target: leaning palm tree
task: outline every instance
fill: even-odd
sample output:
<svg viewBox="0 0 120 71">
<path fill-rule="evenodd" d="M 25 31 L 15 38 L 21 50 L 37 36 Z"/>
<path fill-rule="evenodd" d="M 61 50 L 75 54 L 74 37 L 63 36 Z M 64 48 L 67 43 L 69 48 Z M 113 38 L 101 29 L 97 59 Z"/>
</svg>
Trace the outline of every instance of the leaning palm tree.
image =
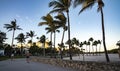
<svg viewBox="0 0 120 71">
<path fill-rule="evenodd" d="M 31 38 L 31 42 L 32 40 L 31 45 L 33 41 L 32 42 L 34 36 L 35 37 L 36 36 L 34 31 L 29 31 L 31 32 L 26 32 L 26 36 Z"/>
<path fill-rule="evenodd" d="M 23 30 L 20 28 L 19 27 L 16 23 L 16 18 L 13 22 L 12 20 L 10 24 L 4 24 L 4 29 L 5 27 L 8 31 L 12 31 L 13 29 L 12 41 L 11 45 L 13 48 L 14 37 L 16 29 L 17 30 Z"/>
<path fill-rule="evenodd" d="M 46 14 L 48 15 L 42 17 L 42 21 L 43 19 L 44 21 L 39 23 L 39 26 L 45 25 L 49 26 L 45 29 L 48 30 L 48 33 L 51 32 L 51 44 L 52 42 L 52 33 L 54 33 L 54 50 L 55 48 L 55 37 L 56 39 L 55 35 L 56 37 L 56 32 L 58 32 L 60 31 L 56 29 L 60 28 L 58 26 L 58 22 L 54 20 L 52 16 L 50 14 Z M 52 44 L 51 47 L 52 49 Z"/>
<path fill-rule="evenodd" d="M 62 54 L 62 50 L 60 50 L 64 47 L 63 44 L 65 43 L 63 43 L 65 32 L 66 30 L 67 32 L 67 28 L 66 23 L 67 21 L 65 16 L 64 13 L 58 13 L 58 15 L 54 17 L 58 20 L 56 20 L 59 25 L 58 26 L 63 29 L 63 32 L 61 42 L 62 43 L 58 44 L 60 48 L 59 47 L 60 51 L 61 59 L 63 58 Z"/>
<path fill-rule="evenodd" d="M 58 15 L 54 17 L 58 20 L 55 21 L 57 21 L 59 25 L 58 26 L 62 28 L 63 28 L 63 32 L 61 41 L 61 45 L 63 43 L 65 31 L 67 31 L 66 21 L 67 22 L 65 15 L 62 13 L 58 13 Z"/>
<path fill-rule="evenodd" d="M 71 5 L 72 0 L 56 0 L 58 1 L 54 0 L 49 3 L 49 7 L 53 7 L 53 9 L 50 13 L 56 12 L 60 13 L 58 12 L 66 12 L 67 14 L 68 28 L 68 40 L 70 41 L 70 26 L 69 13 L 69 9 Z M 70 56 L 70 60 L 72 60 L 72 57 L 70 47 L 70 43 L 69 44 L 69 50 Z"/>
<path fill-rule="evenodd" d="M 104 4 L 103 0 L 75 0 L 74 3 L 74 5 L 75 7 L 81 4 L 82 4 L 82 8 L 79 13 L 80 13 L 89 8 L 93 7 L 96 2 L 98 4 L 98 8 L 97 11 L 99 12 L 100 10 L 101 14 L 101 20 L 102 24 L 101 22 L 102 28 L 102 32 L 103 40 L 103 44 L 106 58 L 107 63 L 108 62 L 110 62 L 107 50 L 106 46 L 105 37 L 105 32 L 104 21 L 104 17 L 103 10 Z"/>
<path fill-rule="evenodd" d="M 46 26 L 45 31 L 46 29 L 48 34 L 50 31 L 51 34 L 50 35 L 51 47 L 50 45 L 51 49 L 51 52 L 52 52 L 52 40 L 53 28 L 52 30 L 53 21 L 54 21 L 52 16 L 49 14 L 48 14 L 45 16 L 41 17 L 42 20 L 44 20 L 37 25 L 40 26 L 46 25 L 47 27 Z M 51 57 L 52 57 L 52 53 L 51 53 Z"/>
<path fill-rule="evenodd" d="M 51 32 L 50 36 L 51 44 L 52 42 L 52 34 L 53 32 L 51 26 L 52 28 L 53 22 L 54 21 L 52 16 L 50 14 L 47 14 L 47 15 L 40 18 L 44 21 L 42 22 L 41 22 L 37 25 L 39 26 L 43 26 L 44 25 L 49 26 L 45 29 L 48 30 L 47 33 Z M 51 47 L 52 47 L 52 46 L 51 45 Z"/>
<path fill-rule="evenodd" d="M 22 44 L 25 43 L 25 39 L 26 39 L 25 35 L 22 33 L 20 33 L 15 39 L 19 42 L 17 43 L 21 43 L 21 51 L 21 55 L 23 55 L 23 45 Z"/>
</svg>

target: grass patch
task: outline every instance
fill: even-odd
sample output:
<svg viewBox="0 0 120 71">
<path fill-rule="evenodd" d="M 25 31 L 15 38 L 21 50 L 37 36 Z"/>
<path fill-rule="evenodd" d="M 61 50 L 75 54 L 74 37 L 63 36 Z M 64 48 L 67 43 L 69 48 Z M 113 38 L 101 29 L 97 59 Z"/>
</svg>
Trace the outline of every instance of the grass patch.
<svg viewBox="0 0 120 71">
<path fill-rule="evenodd" d="M 0 61 L 1 61 L 9 59 L 9 57 L 7 56 L 0 56 Z"/>
<path fill-rule="evenodd" d="M 11 58 L 8 56 L 0 56 L 0 61 L 6 60 Z M 21 58 L 25 58 L 25 56 L 14 56 L 14 59 Z"/>
</svg>

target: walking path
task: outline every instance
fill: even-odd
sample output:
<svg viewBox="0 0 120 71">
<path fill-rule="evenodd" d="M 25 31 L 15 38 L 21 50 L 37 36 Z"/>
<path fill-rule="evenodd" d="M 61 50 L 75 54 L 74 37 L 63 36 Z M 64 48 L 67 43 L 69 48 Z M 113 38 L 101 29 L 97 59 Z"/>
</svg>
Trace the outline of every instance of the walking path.
<svg viewBox="0 0 120 71">
<path fill-rule="evenodd" d="M 25 59 L 16 59 L 13 61 L 12 61 L 9 59 L 10 60 L 0 61 L 0 71 L 73 71 L 75 70 L 63 68 L 55 66 L 54 66 L 47 64 L 40 63 L 34 62 L 27 63 Z"/>
</svg>

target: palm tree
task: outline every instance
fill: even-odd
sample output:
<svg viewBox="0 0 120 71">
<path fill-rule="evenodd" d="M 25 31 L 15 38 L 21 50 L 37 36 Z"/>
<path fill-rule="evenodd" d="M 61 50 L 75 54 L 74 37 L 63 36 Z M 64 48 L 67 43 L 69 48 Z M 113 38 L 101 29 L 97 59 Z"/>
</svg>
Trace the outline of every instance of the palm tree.
<svg viewBox="0 0 120 71">
<path fill-rule="evenodd" d="M 87 41 L 84 41 L 83 44 L 86 45 L 86 54 L 87 56 L 87 51 L 88 53 L 87 48 Z"/>
<path fill-rule="evenodd" d="M 52 40 L 52 33 L 54 33 L 54 54 L 55 52 L 55 44 L 56 40 L 55 42 L 56 36 L 56 32 L 61 32 L 57 29 L 59 28 L 58 23 L 57 24 L 55 20 L 52 22 L 54 23 L 44 29 L 49 31 L 46 32 L 48 33 L 51 32 L 51 42 Z M 56 59 L 55 53 L 54 56 Z M 52 45 L 51 46 L 52 48 Z"/>
<path fill-rule="evenodd" d="M 47 14 L 47 15 L 40 18 L 44 21 L 42 22 L 41 22 L 37 25 L 41 26 L 46 25 L 48 26 L 44 29 L 47 30 L 47 33 L 51 32 L 50 36 L 51 46 L 51 52 L 52 52 L 52 40 L 53 28 L 52 30 L 53 21 L 54 21 L 51 15 L 50 14 Z M 52 53 L 51 53 L 51 57 L 52 57 Z"/>
<path fill-rule="evenodd" d="M 94 56 L 94 49 L 92 43 L 93 45 L 93 40 L 94 40 L 91 36 L 88 41 L 90 41 L 90 43 L 92 47 L 93 54 Z"/>
<path fill-rule="evenodd" d="M 43 48 L 44 46 L 43 50 L 43 54 L 45 57 L 45 45 L 46 39 L 45 35 L 42 35 L 40 38 L 40 42 L 43 43 Z"/>
<path fill-rule="evenodd" d="M 95 40 L 92 45 L 95 46 L 96 46 L 96 56 L 97 54 L 97 49 L 98 41 Z"/>
<path fill-rule="evenodd" d="M 19 27 L 16 23 L 16 18 L 13 22 L 12 20 L 10 24 L 4 24 L 4 29 L 5 27 L 8 31 L 12 31 L 13 29 L 12 41 L 11 45 L 13 48 L 14 37 L 16 29 L 17 30 L 23 30 L 20 28 Z"/>
<path fill-rule="evenodd" d="M 101 43 L 101 41 L 99 40 L 97 41 L 99 45 L 99 55 L 100 55 Z"/>
<path fill-rule="evenodd" d="M 4 43 L 7 38 L 6 37 L 6 33 L 5 32 L 1 32 L 1 29 L 0 32 L 0 49 L 5 49 L 4 44 Z"/>
<path fill-rule="evenodd" d="M 46 25 L 47 25 L 47 29 L 46 27 L 45 30 L 48 30 L 47 33 L 51 32 L 51 37 L 50 35 L 51 39 L 51 44 L 52 42 L 52 33 L 54 33 L 54 50 L 55 48 L 55 42 L 56 30 L 58 32 L 60 31 L 56 29 L 60 28 L 58 26 L 58 24 L 53 18 L 50 14 L 46 14 L 48 15 L 42 17 L 42 21 L 43 19 L 44 21 L 39 23 L 39 26 Z M 52 49 L 52 44 L 51 47 Z"/>
<path fill-rule="evenodd" d="M 34 36 L 35 37 L 36 36 L 34 31 L 29 30 L 31 31 L 30 32 L 26 32 L 26 36 L 31 38 L 31 45 L 33 41 L 32 42 Z"/>
<path fill-rule="evenodd" d="M 90 53 L 90 42 L 88 40 L 87 44 L 89 47 L 89 55 Z"/>
<path fill-rule="evenodd" d="M 120 40 L 116 43 L 117 47 L 118 45 L 120 50 Z"/>
<path fill-rule="evenodd" d="M 84 43 L 82 42 L 80 42 L 79 47 L 81 47 L 81 49 L 83 57 L 83 62 L 84 60 L 84 51 L 83 47 Z"/>
<path fill-rule="evenodd" d="M 66 23 L 67 21 L 65 16 L 64 13 L 58 13 L 58 15 L 54 17 L 58 20 L 56 20 L 59 25 L 58 26 L 63 29 L 62 39 L 61 40 L 61 44 L 57 44 L 60 46 L 60 50 L 61 60 L 63 58 L 61 48 L 65 47 L 63 45 L 64 35 L 66 30 L 67 32 L 67 28 Z"/>
<path fill-rule="evenodd" d="M 75 0 L 74 3 L 74 5 L 75 7 L 81 4 L 82 4 L 82 8 L 79 13 L 80 13 L 89 8 L 93 7 L 96 2 L 98 4 L 98 8 L 97 11 L 99 12 L 100 10 L 101 14 L 101 20 L 102 24 L 101 22 L 102 28 L 102 32 L 103 40 L 103 44 L 106 58 L 107 63 L 108 62 L 110 62 L 107 50 L 106 46 L 105 37 L 105 32 L 104 21 L 104 17 L 103 10 L 104 4 L 103 0 Z"/>
<path fill-rule="evenodd" d="M 6 33 L 5 32 L 1 32 L 0 30 L 0 45 L 3 44 L 3 41 L 4 43 L 7 38 L 6 37 Z"/>
<path fill-rule="evenodd" d="M 15 39 L 19 42 L 17 43 L 21 43 L 21 51 L 21 55 L 23 55 L 23 45 L 22 44 L 25 43 L 25 39 L 26 39 L 25 35 L 22 33 L 20 33 Z"/>
<path fill-rule="evenodd" d="M 59 25 L 59 27 L 63 28 L 63 33 L 61 41 L 61 45 L 63 43 L 65 31 L 67 31 L 66 21 L 67 22 L 65 15 L 62 13 L 58 13 L 58 15 L 54 17 L 58 20 L 55 21 L 58 21 Z"/>
<path fill-rule="evenodd" d="M 50 13 L 56 12 L 60 13 L 58 12 L 66 12 L 67 14 L 68 28 L 68 40 L 70 41 L 70 27 L 69 14 L 69 9 L 71 5 L 72 0 L 56 0 L 58 1 L 54 0 L 49 3 L 49 7 L 53 7 L 53 9 Z M 72 57 L 70 47 L 70 43 L 69 44 L 69 50 L 70 56 L 70 60 L 72 60 Z"/>
</svg>

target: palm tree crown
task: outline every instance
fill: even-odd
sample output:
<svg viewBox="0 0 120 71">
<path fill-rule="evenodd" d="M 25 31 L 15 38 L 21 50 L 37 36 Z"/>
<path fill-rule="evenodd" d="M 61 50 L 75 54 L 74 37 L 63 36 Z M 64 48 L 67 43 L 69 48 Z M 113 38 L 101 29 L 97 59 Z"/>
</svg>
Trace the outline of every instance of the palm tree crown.
<svg viewBox="0 0 120 71">
<path fill-rule="evenodd" d="M 5 27 L 8 31 L 12 31 L 13 29 L 12 41 L 11 46 L 13 46 L 14 38 L 15 30 L 23 30 L 20 28 L 19 27 L 16 23 L 16 18 L 13 22 L 12 20 L 10 24 L 4 24 L 4 29 Z"/>
<path fill-rule="evenodd" d="M 54 13 L 55 12 L 59 13 L 62 12 L 66 12 L 67 13 L 67 17 L 68 27 L 68 41 L 70 41 L 70 26 L 69 13 L 69 9 L 71 5 L 72 0 L 56 0 L 58 1 L 54 0 L 49 3 L 49 7 L 53 7 L 53 10 L 49 13 Z M 70 42 L 69 44 L 69 50 L 70 56 L 70 60 L 72 60 L 71 50 L 70 47 Z"/>
</svg>

